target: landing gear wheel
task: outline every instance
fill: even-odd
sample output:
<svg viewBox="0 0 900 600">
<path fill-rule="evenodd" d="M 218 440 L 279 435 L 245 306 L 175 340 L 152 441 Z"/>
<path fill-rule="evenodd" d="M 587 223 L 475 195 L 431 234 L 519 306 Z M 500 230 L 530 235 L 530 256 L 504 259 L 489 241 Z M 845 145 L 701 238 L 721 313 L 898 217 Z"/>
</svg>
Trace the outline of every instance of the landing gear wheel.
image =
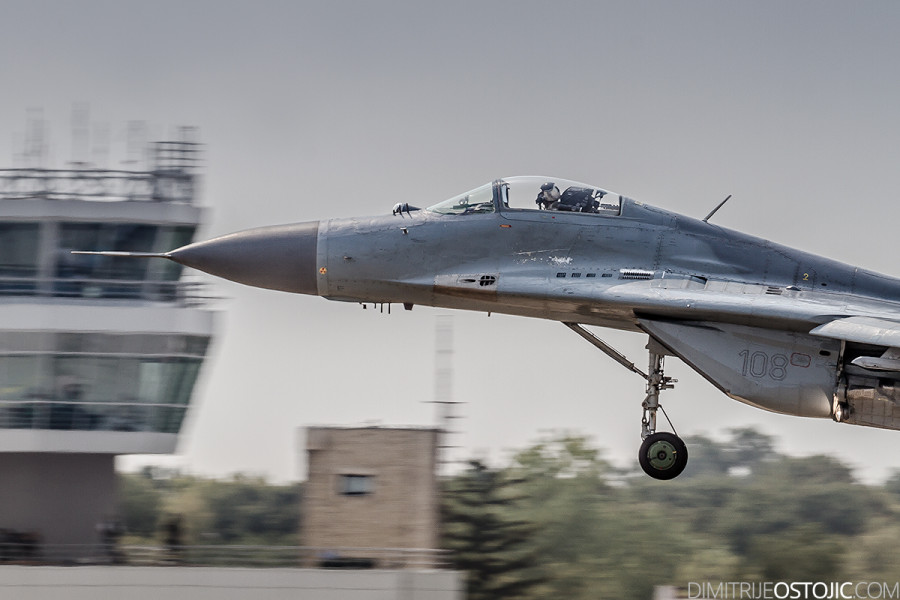
<svg viewBox="0 0 900 600">
<path fill-rule="evenodd" d="M 676 435 L 666 432 L 659 432 L 647 436 L 640 447 L 639 456 L 640 465 L 647 475 L 660 480 L 668 480 L 677 477 L 685 468 L 688 458 L 687 448 L 683 441 Z"/>
</svg>

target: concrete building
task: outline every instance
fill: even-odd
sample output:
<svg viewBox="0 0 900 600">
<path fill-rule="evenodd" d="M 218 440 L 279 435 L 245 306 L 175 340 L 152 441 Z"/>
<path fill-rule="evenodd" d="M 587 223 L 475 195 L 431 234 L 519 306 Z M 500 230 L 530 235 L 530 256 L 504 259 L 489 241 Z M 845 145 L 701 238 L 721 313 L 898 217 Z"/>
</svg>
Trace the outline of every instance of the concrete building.
<svg viewBox="0 0 900 600">
<path fill-rule="evenodd" d="M 198 144 L 185 140 L 152 144 L 153 164 L 145 171 L 106 170 L 79 165 L 71 169 L 24 168 L 0 170 L 0 482 L 0 536 L 24 549 L 25 559 L 76 560 L 95 551 L 87 546 L 99 542 L 98 524 L 111 521 L 116 513 L 114 457 L 121 454 L 172 453 L 213 331 L 213 312 L 205 308 L 197 282 L 182 281 L 182 267 L 167 261 L 76 255 L 71 250 L 165 251 L 191 242 L 204 212 L 195 202 Z"/>
<path fill-rule="evenodd" d="M 439 561 L 439 497 L 436 473 L 439 429 L 362 427 L 358 428 L 310 427 L 306 429 L 306 448 L 308 455 L 308 477 L 304 496 L 302 544 L 317 553 L 315 560 L 322 566 L 369 566 L 393 568 L 428 567 Z M 387 560 L 384 549 L 392 549 Z"/>
</svg>

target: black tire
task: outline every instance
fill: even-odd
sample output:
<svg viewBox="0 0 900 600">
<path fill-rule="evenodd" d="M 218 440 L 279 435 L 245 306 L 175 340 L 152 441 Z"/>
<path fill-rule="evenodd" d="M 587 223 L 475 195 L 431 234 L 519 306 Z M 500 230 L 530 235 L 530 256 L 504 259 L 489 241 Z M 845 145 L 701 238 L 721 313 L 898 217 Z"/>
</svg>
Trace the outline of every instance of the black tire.
<svg viewBox="0 0 900 600">
<path fill-rule="evenodd" d="M 661 480 L 669 480 L 678 476 L 685 468 L 688 458 L 687 448 L 683 441 L 676 435 L 666 432 L 659 432 L 649 436 L 643 441 L 639 453 L 639 462 L 645 473 L 651 477 Z"/>
</svg>

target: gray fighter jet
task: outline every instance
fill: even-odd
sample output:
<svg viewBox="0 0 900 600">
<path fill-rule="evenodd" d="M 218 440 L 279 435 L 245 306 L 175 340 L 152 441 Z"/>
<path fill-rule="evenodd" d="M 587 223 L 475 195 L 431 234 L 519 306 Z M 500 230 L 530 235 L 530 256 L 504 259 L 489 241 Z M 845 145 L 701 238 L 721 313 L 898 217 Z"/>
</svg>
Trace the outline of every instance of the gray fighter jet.
<svg viewBox="0 0 900 600">
<path fill-rule="evenodd" d="M 156 255 L 230 280 L 254 286 L 359 303 L 421 305 L 518 315 L 559 321 L 646 381 L 639 460 L 647 475 L 671 480 L 683 470 L 688 458 L 684 442 L 675 434 L 656 430 L 660 393 L 676 382 L 664 374 L 664 357 L 677 356 L 731 398 L 773 412 L 900 430 L 900 280 L 810 254 L 718 226 L 702 220 L 659 209 L 591 185 L 547 177 L 516 177 L 498 180 L 424 209 L 398 203 L 389 216 L 327 220 L 246 230 Z M 650 365 L 645 373 L 585 328 L 583 324 L 647 333 Z"/>
</svg>

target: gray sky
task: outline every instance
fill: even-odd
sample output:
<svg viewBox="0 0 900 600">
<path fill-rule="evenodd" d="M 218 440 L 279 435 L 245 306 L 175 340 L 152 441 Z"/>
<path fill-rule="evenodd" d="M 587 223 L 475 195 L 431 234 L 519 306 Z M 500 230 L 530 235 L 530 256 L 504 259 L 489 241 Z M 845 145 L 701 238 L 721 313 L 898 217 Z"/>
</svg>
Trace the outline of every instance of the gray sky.
<svg viewBox="0 0 900 600">
<path fill-rule="evenodd" d="M 543 174 L 584 181 L 678 212 L 701 217 L 730 192 L 735 197 L 714 218 L 720 224 L 881 272 L 900 276 L 893 246 L 896 240 L 900 87 L 898 74 L 900 5 L 895 2 L 760 1 L 608 2 L 120 2 L 5 2 L 0 30 L 0 164 L 11 165 L 30 107 L 40 107 L 49 122 L 52 164 L 59 167 L 72 156 L 70 116 L 73 102 L 89 102 L 93 121 L 109 125 L 112 145 L 123 144 L 126 120 L 146 120 L 154 140 L 167 136 L 179 125 L 196 125 L 207 148 L 202 201 L 212 209 L 201 238 L 268 224 L 387 212 L 398 200 L 426 206 L 501 176 Z M 436 309 L 394 310 L 390 317 L 352 305 L 216 282 L 214 292 L 222 297 L 219 335 L 205 367 L 177 461 L 196 473 L 218 475 L 244 470 L 286 481 L 300 476 L 295 428 L 309 424 L 430 424 L 434 420 L 433 383 Z M 589 434 L 618 463 L 635 462 L 644 384 L 557 323 L 455 312 L 455 395 L 466 402 L 459 440 L 466 452 L 502 459 L 506 448 L 520 448 L 555 429 Z M 754 424 L 780 438 L 782 450 L 794 453 L 834 453 L 871 479 L 900 466 L 900 456 L 884 451 L 897 443 L 900 433 L 768 414 L 730 400 L 674 358 L 667 371 L 681 382 L 662 398 L 680 434 L 720 434 L 728 428 Z M 641 366 L 645 361 L 642 335 L 600 332 Z M 547 355 L 564 356 L 562 374 L 535 367 Z M 494 369 L 472 369 L 487 357 Z"/>
</svg>

